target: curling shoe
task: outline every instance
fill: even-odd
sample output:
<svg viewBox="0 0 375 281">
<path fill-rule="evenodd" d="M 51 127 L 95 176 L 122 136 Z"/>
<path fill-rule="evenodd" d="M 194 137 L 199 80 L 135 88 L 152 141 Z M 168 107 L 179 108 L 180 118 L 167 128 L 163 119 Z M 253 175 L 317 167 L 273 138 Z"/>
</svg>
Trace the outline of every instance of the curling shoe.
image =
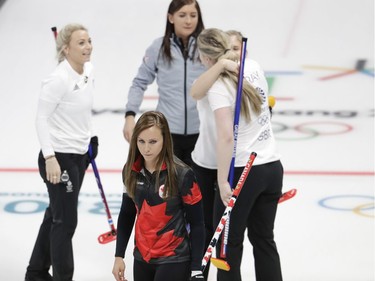
<svg viewBox="0 0 375 281">
<path fill-rule="evenodd" d="M 25 277 L 25 281 L 53 281 L 53 277 L 47 272 L 46 273 L 42 273 L 35 275 L 30 274 L 26 273 Z"/>
</svg>

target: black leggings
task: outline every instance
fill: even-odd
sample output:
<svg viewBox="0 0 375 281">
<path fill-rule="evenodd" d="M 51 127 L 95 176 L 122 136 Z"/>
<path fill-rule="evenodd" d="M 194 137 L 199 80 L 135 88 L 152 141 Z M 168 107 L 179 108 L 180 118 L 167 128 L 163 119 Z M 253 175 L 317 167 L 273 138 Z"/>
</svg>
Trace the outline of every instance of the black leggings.
<svg viewBox="0 0 375 281">
<path fill-rule="evenodd" d="M 45 161 L 41 152 L 38 161 L 40 174 L 44 181 L 47 187 L 49 195 L 49 205 L 45 212 L 43 221 L 40 227 L 37 239 L 32 253 L 27 271 L 28 276 L 36 276 L 47 273 L 51 265 L 53 269 L 53 277 L 55 281 L 68 281 L 72 280 L 74 269 L 74 262 L 73 255 L 72 240 L 77 224 L 78 212 L 77 214 L 78 198 L 87 165 L 87 155 L 56 153 L 56 157 L 62 171 L 66 171 L 69 180 L 65 182 L 61 182 L 55 185 L 50 183 L 46 179 Z"/>
<path fill-rule="evenodd" d="M 190 274 L 190 262 L 173 263 L 159 264 L 158 265 L 154 264 L 150 264 L 142 261 L 134 260 L 133 267 L 134 277 L 134 281 L 185 281 L 189 280 Z"/>
<path fill-rule="evenodd" d="M 226 255 L 227 261 L 231 267 L 231 271 L 218 270 L 217 281 L 238 281 L 242 280 L 240 271 L 243 249 L 244 234 L 246 229 L 248 229 L 248 237 L 253 247 L 253 252 L 255 265 L 256 281 L 282 281 L 282 276 L 279 256 L 274 239 L 274 223 L 279 199 L 281 194 L 283 177 L 283 168 L 280 161 L 270 163 L 261 165 L 253 166 L 232 210 L 230 218 L 230 222 Z M 221 200 L 219 192 L 215 194 L 215 205 L 214 220 L 216 226 L 223 214 L 225 208 Z M 235 168 L 235 182 L 236 184 L 242 172 L 243 168 Z M 220 250 L 221 241 L 219 240 L 217 251 Z"/>
<path fill-rule="evenodd" d="M 192 163 L 191 154 L 195 146 L 195 144 L 198 138 L 199 134 L 186 135 L 172 134 L 174 154 L 187 165 L 191 166 Z"/>
<path fill-rule="evenodd" d="M 215 192 L 217 180 L 217 169 L 210 169 L 204 168 L 200 166 L 193 162 L 192 167 L 195 173 L 197 180 L 199 186 L 201 191 L 203 203 L 204 216 L 205 230 L 205 252 L 208 247 L 214 233 L 215 228 L 213 224 L 213 216 L 214 204 Z M 207 280 L 210 267 L 210 262 L 208 262 L 204 272 L 205 280 Z"/>
</svg>

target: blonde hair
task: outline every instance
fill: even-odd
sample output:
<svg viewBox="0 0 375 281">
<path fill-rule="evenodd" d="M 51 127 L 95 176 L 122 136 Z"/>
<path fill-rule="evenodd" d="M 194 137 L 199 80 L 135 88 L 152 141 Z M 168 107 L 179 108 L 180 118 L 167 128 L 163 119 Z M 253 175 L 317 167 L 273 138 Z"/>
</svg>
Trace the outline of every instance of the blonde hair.
<svg viewBox="0 0 375 281">
<path fill-rule="evenodd" d="M 229 35 L 221 30 L 214 28 L 209 28 L 202 31 L 197 40 L 199 51 L 203 54 L 208 57 L 214 62 L 216 62 L 221 59 L 227 59 L 235 61 L 239 59 L 238 55 L 231 50 Z M 244 116 L 247 121 L 251 121 L 251 116 L 250 107 L 256 115 L 260 115 L 262 101 L 259 94 L 246 79 L 244 79 L 241 100 L 241 107 L 240 111 L 242 116 Z M 224 82 L 229 81 L 236 89 L 238 81 L 238 76 L 234 73 L 227 70 L 221 73 L 220 78 Z"/>
<path fill-rule="evenodd" d="M 65 58 L 64 50 L 69 44 L 71 40 L 72 35 L 75 31 L 80 30 L 88 31 L 87 28 L 80 24 L 73 23 L 75 24 L 69 24 L 63 27 L 58 33 L 58 35 L 56 39 L 56 49 L 57 53 L 56 58 L 57 56 L 58 63 L 62 62 Z"/>
<path fill-rule="evenodd" d="M 236 30 L 227 30 L 225 33 L 230 36 L 235 36 L 236 39 L 241 42 L 243 37 L 242 33 Z"/>
</svg>

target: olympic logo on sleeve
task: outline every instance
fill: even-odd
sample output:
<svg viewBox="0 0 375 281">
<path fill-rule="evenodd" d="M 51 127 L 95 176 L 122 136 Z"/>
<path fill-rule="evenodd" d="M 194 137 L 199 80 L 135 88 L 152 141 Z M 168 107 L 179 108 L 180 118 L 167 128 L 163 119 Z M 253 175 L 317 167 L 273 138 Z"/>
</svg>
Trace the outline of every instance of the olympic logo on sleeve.
<svg viewBox="0 0 375 281">
<path fill-rule="evenodd" d="M 320 206 L 332 210 L 337 211 L 352 212 L 357 215 L 365 217 L 374 218 L 374 210 L 375 206 L 374 201 L 374 196 L 360 195 L 335 195 L 333 196 L 325 197 L 318 202 Z"/>
<path fill-rule="evenodd" d="M 306 140 L 314 138 L 320 136 L 328 136 L 344 134 L 351 132 L 354 128 L 350 125 L 342 122 L 330 121 L 318 121 L 306 122 L 294 125 L 289 125 L 279 122 L 272 121 L 272 125 L 273 131 L 277 140 L 284 140 L 291 141 Z"/>
</svg>

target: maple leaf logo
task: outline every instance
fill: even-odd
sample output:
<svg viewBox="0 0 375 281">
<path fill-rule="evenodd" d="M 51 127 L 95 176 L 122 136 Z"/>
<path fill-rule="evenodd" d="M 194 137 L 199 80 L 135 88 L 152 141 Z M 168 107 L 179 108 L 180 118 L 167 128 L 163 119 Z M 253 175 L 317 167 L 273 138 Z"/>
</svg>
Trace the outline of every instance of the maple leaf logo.
<svg viewBox="0 0 375 281">
<path fill-rule="evenodd" d="M 136 238 L 136 245 L 142 256 L 147 263 L 151 258 L 155 258 L 175 255 L 175 249 L 180 245 L 183 240 L 183 237 L 178 237 L 174 235 L 174 229 L 166 230 L 166 228 L 172 216 L 166 215 L 167 202 L 155 206 L 151 206 L 144 200 L 135 228 Z"/>
<path fill-rule="evenodd" d="M 198 202 L 202 199 L 202 196 L 198 185 L 195 181 L 193 184 L 193 186 L 190 190 L 190 193 L 184 196 L 183 197 L 184 202 L 188 204 L 192 205 Z"/>
</svg>

